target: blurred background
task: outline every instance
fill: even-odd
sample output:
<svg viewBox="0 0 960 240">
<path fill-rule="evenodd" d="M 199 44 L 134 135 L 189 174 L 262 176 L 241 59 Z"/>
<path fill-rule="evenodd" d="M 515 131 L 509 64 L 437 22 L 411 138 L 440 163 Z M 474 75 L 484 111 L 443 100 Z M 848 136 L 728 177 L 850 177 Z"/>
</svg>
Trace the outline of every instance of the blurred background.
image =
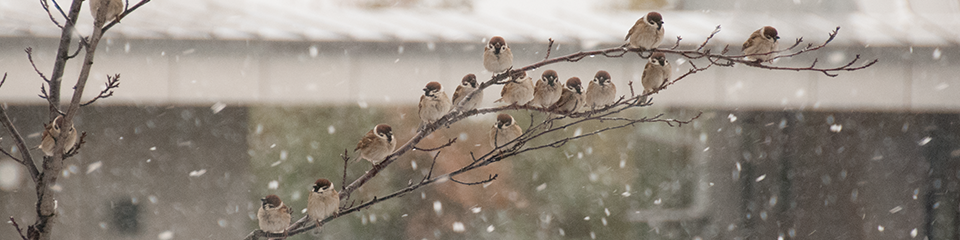
<svg viewBox="0 0 960 240">
<path fill-rule="evenodd" d="M 473 73 L 485 79 L 492 74 L 482 69 L 481 54 L 488 38 L 502 35 L 513 50 L 517 67 L 544 59 L 548 39 L 557 40 L 551 56 L 622 45 L 627 30 L 640 17 L 653 10 L 663 13 L 666 32 L 662 47 L 671 47 L 681 35 L 680 49 L 696 48 L 718 24 L 723 29 L 708 45 L 718 51 L 728 44 L 734 54 L 750 33 L 766 24 L 778 28 L 782 47 L 802 37 L 805 43 L 820 44 L 837 25 L 841 32 L 832 44 L 818 52 L 774 62 L 777 66 L 839 66 L 857 57 L 881 60 L 873 67 L 832 78 L 813 72 L 772 71 L 743 67 L 715 68 L 688 77 L 653 97 L 655 105 L 623 114 L 686 119 L 703 112 L 699 119 L 680 128 L 648 123 L 499 162 L 457 180 L 474 182 L 499 173 L 497 181 L 481 186 L 462 186 L 447 181 L 330 222 L 320 234 L 295 235 L 294 239 L 960 239 L 960 99 L 960 51 L 960 0 L 601 0 L 597 1 L 415 0 L 206 0 L 186 1 L 154 0 L 125 18 L 103 37 L 89 84 L 100 87 L 108 74 L 121 73 L 121 87 L 114 96 L 84 109 L 75 121 L 78 130 L 87 132 L 87 143 L 78 156 L 67 160 L 59 182 L 57 239 L 238 239 L 257 228 L 255 213 L 263 196 L 276 193 L 301 216 L 312 181 L 324 177 L 341 186 L 343 166 L 339 154 L 352 150 L 362 135 L 379 123 L 391 124 L 401 144 L 413 136 L 418 121 L 416 103 L 426 82 L 439 81 L 449 95 L 464 74 Z M 0 71 L 10 74 L 0 91 L 0 99 L 31 147 L 39 144 L 46 104 L 38 96 L 41 83 L 22 50 L 32 46 L 38 69 L 49 75 L 60 33 L 37 1 L 0 0 Z M 431 135 L 420 146 L 437 146 L 454 137 L 460 141 L 438 155 L 434 173 L 450 171 L 468 163 L 470 154 L 488 152 L 486 133 L 495 117 L 484 115 L 462 121 Z M 14 216 L 22 226 L 34 222 L 34 187 L 23 166 L 0 156 L 0 216 Z M 546 68 L 557 70 L 562 79 L 575 76 L 588 80 L 597 70 L 609 70 L 622 95 L 628 93 L 628 82 L 639 81 L 645 60 L 632 55 L 621 58 L 592 57 L 577 63 L 559 63 L 528 73 L 536 77 Z M 427 175 L 435 152 L 410 152 L 354 194 L 351 202 L 385 195 Z M 552 140 L 601 128 L 609 123 L 596 123 L 557 133 Z M 92 31 L 92 20 L 85 5 L 76 28 L 85 37 Z M 523 111 L 510 112 L 524 128 L 544 116 Z M 361 161 L 347 166 L 347 182 L 365 173 L 370 164 Z M 678 76 L 690 69 L 689 61 L 668 55 Z M 69 62 L 64 86 L 73 85 L 81 64 Z M 483 106 L 493 106 L 500 87 L 487 89 Z M 12 227 L 0 225 L 0 239 L 17 239 Z M 101 89 L 90 86 L 84 96 L 95 96 Z M 0 147 L 16 152 L 8 139 Z"/>
</svg>

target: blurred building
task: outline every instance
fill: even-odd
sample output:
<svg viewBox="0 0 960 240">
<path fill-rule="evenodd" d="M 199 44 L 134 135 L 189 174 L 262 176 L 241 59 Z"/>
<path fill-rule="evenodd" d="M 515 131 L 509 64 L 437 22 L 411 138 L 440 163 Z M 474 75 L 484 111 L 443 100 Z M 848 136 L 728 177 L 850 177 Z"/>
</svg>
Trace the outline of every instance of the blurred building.
<svg viewBox="0 0 960 240">
<path fill-rule="evenodd" d="M 588 165 L 573 175 L 591 175 L 605 170 L 625 175 L 626 188 L 617 180 L 588 194 L 627 193 L 622 200 L 556 200 L 576 193 L 560 190 L 538 202 L 535 189 L 574 184 L 585 178 L 543 180 L 518 170 L 515 189 L 496 189 L 521 197 L 477 202 L 491 211 L 516 208 L 541 215 L 515 217 L 537 223 L 517 226 L 541 229 L 533 236 L 544 239 L 566 236 L 585 238 L 595 231 L 608 238 L 639 237 L 650 239 L 833 239 L 956 239 L 958 194 L 960 83 L 960 2 L 943 0 L 722 0 L 618 0 L 584 1 L 429 0 L 153 1 L 121 20 L 101 42 L 89 84 L 98 87 L 108 74 L 121 73 L 121 89 L 85 112 L 77 124 L 96 140 L 60 178 L 66 190 L 59 198 L 64 211 L 59 229 L 66 240 L 110 236 L 114 239 L 152 239 L 168 232 L 178 238 L 236 238 L 256 227 L 250 215 L 270 182 L 302 192 L 284 192 L 285 200 L 302 202 L 307 184 L 293 181 L 296 169 L 335 174 L 340 170 L 315 166 L 314 161 L 341 164 L 334 157 L 380 120 L 411 123 L 412 109 L 427 81 L 440 81 L 449 94 L 465 73 L 490 76 L 481 66 L 481 53 L 489 36 L 504 36 L 521 66 L 544 58 L 548 39 L 557 40 L 551 56 L 618 46 L 634 21 L 653 8 L 663 13 L 667 35 L 661 47 L 671 47 L 681 35 L 680 48 L 695 48 L 719 25 L 723 29 L 707 46 L 718 51 L 728 44 L 734 53 L 751 32 L 767 24 L 779 29 L 782 48 L 802 37 L 805 43 L 819 44 L 839 25 L 840 33 L 829 46 L 817 52 L 774 62 L 779 66 L 806 66 L 816 59 L 819 66 L 839 66 L 859 56 L 863 62 L 880 59 L 874 67 L 830 78 L 818 72 L 781 72 L 742 67 L 716 67 L 680 81 L 655 97 L 656 110 L 687 117 L 706 111 L 699 124 L 674 131 L 648 126 L 623 134 L 630 141 L 604 140 L 617 147 L 597 150 L 596 163 L 615 166 L 625 158 L 631 163 L 623 172 Z M 41 82 L 22 49 L 32 47 L 39 71 L 50 71 L 60 31 L 36 1 L 0 1 L 0 71 L 9 73 L 0 95 L 32 142 L 38 141 L 43 101 L 37 97 Z M 623 58 L 592 57 L 579 62 L 550 65 L 564 77 L 590 78 L 599 68 L 609 71 L 623 94 L 629 81 L 639 81 L 645 60 L 630 55 Z M 20 186 L 0 193 L 4 216 L 27 217 L 33 212 L 31 185 L 21 172 Z M 336 238 L 372 238 L 385 235 L 358 235 L 370 221 L 402 221 L 400 210 L 375 209 L 345 220 L 354 231 L 333 230 Z M 455 238 L 446 222 L 393 228 L 410 231 L 405 237 Z M 430 193 L 464 205 L 459 208 L 447 206 L 446 220 L 452 212 L 472 210 L 445 187 Z M 76 29 L 84 35 L 92 31 L 92 19 L 85 8 Z M 590 143 L 567 148 L 551 157 L 595 151 Z M 78 60 L 67 66 L 64 86 L 70 86 L 79 70 Z M 677 77 L 690 67 L 688 61 L 670 56 Z M 591 206 L 572 213 L 542 210 L 554 206 Z M 419 173 L 428 162 L 418 155 L 409 160 L 420 164 L 404 171 Z M 673 166 L 647 158 L 648 154 L 681 161 Z M 431 206 L 430 198 L 409 196 L 417 206 Z M 619 234 L 603 235 L 608 217 Z M 498 97 L 495 89 L 484 92 L 487 106 Z M 8 227 L 0 227 L 0 239 L 15 238 Z M 482 234 L 490 224 L 486 218 L 474 224 Z M 524 199 L 549 206 L 519 207 Z M 619 211 L 605 214 L 602 226 L 597 219 L 609 207 Z M 94 96 L 101 89 L 90 86 L 84 96 Z M 430 215 L 410 214 L 411 218 L 432 219 Z M 463 129 L 471 136 L 483 136 L 476 130 Z M 95 221 L 83 221 L 83 215 L 96 215 Z M 64 200 L 78 202 L 67 209 Z"/>
</svg>

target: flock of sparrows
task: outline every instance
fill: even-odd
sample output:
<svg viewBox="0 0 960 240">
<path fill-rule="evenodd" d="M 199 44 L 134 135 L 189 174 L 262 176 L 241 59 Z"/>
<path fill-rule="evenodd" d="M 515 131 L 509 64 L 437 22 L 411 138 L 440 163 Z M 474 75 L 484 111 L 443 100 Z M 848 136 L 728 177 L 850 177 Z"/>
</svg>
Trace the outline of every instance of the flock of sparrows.
<svg viewBox="0 0 960 240">
<path fill-rule="evenodd" d="M 564 114 L 601 108 L 613 103 L 616 97 L 616 87 L 607 71 L 599 70 L 584 92 L 579 77 L 571 77 L 562 85 L 555 70 L 545 70 L 536 83 L 522 71 L 511 74 L 501 90 L 501 98 L 494 102 L 512 105 L 526 105 L 543 108 L 548 111 Z M 473 94 L 471 99 L 466 98 L 479 87 L 476 75 L 466 74 L 450 99 L 439 82 L 428 82 L 418 104 L 421 126 L 435 122 L 451 111 L 466 111 L 474 109 L 482 102 L 482 93 Z M 354 150 L 360 154 L 357 161 L 362 158 L 376 164 L 384 160 L 395 150 L 396 140 L 389 124 L 379 124 L 365 134 Z M 624 47 L 654 50 L 663 40 L 664 33 L 662 15 L 656 12 L 650 12 L 636 22 L 626 35 Z M 339 212 L 339 197 L 331 182 L 325 179 L 320 179 L 315 182 L 308 201 L 307 214 L 315 222 Z M 292 211 L 274 194 L 261 199 L 262 205 L 257 214 L 261 230 L 281 234 L 290 223 Z M 766 26 L 754 32 L 743 45 L 744 60 L 761 62 L 771 60 L 779 38 L 775 28 Z M 506 74 L 513 66 L 513 55 L 505 40 L 498 35 L 490 39 L 483 53 L 483 65 L 486 70 L 495 74 Z M 641 79 L 644 95 L 659 88 L 671 78 L 672 68 L 664 53 L 654 51 L 645 66 Z M 500 113 L 489 132 L 490 147 L 512 148 L 516 143 L 510 143 L 524 132 L 510 114 Z"/>
<path fill-rule="evenodd" d="M 560 84 L 557 72 L 553 70 L 545 70 L 535 84 L 525 72 L 513 73 L 501 91 L 501 98 L 495 101 L 511 105 L 529 105 L 560 113 L 572 113 L 583 109 L 590 110 L 604 107 L 614 102 L 616 95 L 616 88 L 608 72 L 601 70 L 597 72 L 584 93 L 579 77 L 571 77 L 564 84 Z M 464 99 L 479 88 L 475 74 L 467 74 L 462 78 L 461 83 L 454 92 L 452 101 L 443 90 L 439 82 L 430 82 L 425 87 L 419 103 L 419 116 L 423 125 L 437 121 L 454 107 L 463 111 L 474 109 L 481 103 L 483 95 L 478 93 L 468 100 Z M 636 22 L 629 30 L 625 38 L 625 47 L 653 50 L 660 45 L 664 35 L 662 15 L 657 12 L 650 12 Z M 397 144 L 389 124 L 379 124 L 369 131 L 357 144 L 354 152 L 359 152 L 359 157 L 376 164 L 391 154 Z M 307 216 L 318 224 L 322 220 L 339 212 L 339 194 L 328 179 L 317 179 L 308 197 Z M 257 214 L 260 230 L 272 233 L 283 233 L 291 223 L 293 210 L 282 202 L 278 196 L 270 194 L 263 199 Z M 776 28 L 765 26 L 752 33 L 742 46 L 745 60 L 761 62 L 771 60 L 779 38 Z M 483 64 L 485 69 L 496 74 L 505 73 L 513 67 L 513 55 L 505 40 L 500 35 L 491 38 L 483 53 Z M 653 91 L 671 78 L 672 68 L 664 53 L 655 51 L 651 54 L 641 77 L 644 95 Z M 522 130 L 510 114 L 500 113 L 490 131 L 489 141 L 492 147 L 512 148 L 516 143 L 506 144 L 521 136 Z M 96 23 L 102 24 L 110 20 L 118 19 L 123 11 L 123 0 L 90 0 L 90 9 Z M 62 116 L 58 116 L 50 124 L 46 124 L 39 148 L 48 156 L 52 156 L 56 138 L 64 128 Z M 69 132 L 64 149 L 64 154 L 73 148 L 77 140 L 77 130 L 71 125 L 67 128 Z"/>
</svg>

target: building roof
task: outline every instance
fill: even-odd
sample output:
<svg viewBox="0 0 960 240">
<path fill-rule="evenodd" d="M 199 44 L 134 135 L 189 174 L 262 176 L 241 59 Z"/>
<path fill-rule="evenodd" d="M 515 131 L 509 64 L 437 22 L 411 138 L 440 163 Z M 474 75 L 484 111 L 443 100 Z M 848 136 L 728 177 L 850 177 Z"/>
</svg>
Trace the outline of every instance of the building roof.
<svg viewBox="0 0 960 240">
<path fill-rule="evenodd" d="M 111 37 L 145 39 L 246 40 L 285 41 L 448 42 L 481 42 L 493 35 L 501 35 L 510 42 L 545 42 L 550 38 L 560 42 L 577 42 L 586 46 L 622 42 L 627 29 L 646 11 L 621 11 L 579 10 L 569 7 L 532 11 L 522 7 L 505 8 L 501 10 L 484 10 L 490 8 L 476 8 L 472 10 L 460 10 L 397 8 L 367 9 L 319 4 L 309 1 L 269 1 L 198 0 L 194 1 L 152 1 L 124 19 L 107 34 Z M 663 11 L 666 32 L 665 45 L 670 44 L 678 35 L 683 37 L 685 44 L 698 44 L 719 24 L 724 29 L 715 39 L 728 44 L 739 44 L 754 30 L 765 25 L 776 26 L 784 40 L 803 36 L 807 41 L 822 41 L 837 25 L 843 28 L 835 44 L 871 46 L 937 46 L 956 45 L 960 40 L 960 15 L 952 8 L 920 14 L 888 8 L 875 7 L 847 13 L 774 12 L 698 11 Z M 57 38 L 60 33 L 37 1 L 2 1 L 0 5 L 0 37 L 26 37 Z M 80 33 L 90 32 L 93 23 L 87 9 L 83 9 L 78 26 Z"/>
</svg>

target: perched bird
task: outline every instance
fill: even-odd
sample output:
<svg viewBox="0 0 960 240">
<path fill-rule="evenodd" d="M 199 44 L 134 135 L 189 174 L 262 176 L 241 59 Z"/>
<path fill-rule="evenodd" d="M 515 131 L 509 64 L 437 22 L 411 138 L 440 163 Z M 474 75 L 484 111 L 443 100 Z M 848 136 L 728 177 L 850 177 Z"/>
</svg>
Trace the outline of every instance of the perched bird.
<svg viewBox="0 0 960 240">
<path fill-rule="evenodd" d="M 511 115 L 504 113 L 502 113 L 497 116 L 497 121 L 490 130 L 490 143 L 493 148 L 497 148 L 499 146 L 503 146 L 504 149 L 510 149 L 517 143 L 506 144 L 509 142 L 519 137 L 522 133 L 521 127 L 517 125 L 515 121 Z"/>
<path fill-rule="evenodd" d="M 340 199 L 338 193 L 335 189 L 333 184 L 329 180 L 321 178 L 317 180 L 313 186 L 308 198 L 307 215 L 319 225 L 322 220 L 330 216 L 338 213 L 340 203 Z"/>
<path fill-rule="evenodd" d="M 478 86 L 475 74 L 467 74 L 462 78 L 461 83 L 456 89 L 453 95 L 453 102 L 452 107 L 456 108 L 465 97 L 471 93 L 477 90 Z M 483 92 L 478 92 L 468 101 L 463 104 L 462 111 L 468 111 L 474 109 L 482 102 L 483 96 Z"/>
<path fill-rule="evenodd" d="M 565 86 L 559 99 L 550 109 L 552 111 L 556 111 L 562 114 L 567 114 L 575 112 L 582 106 L 584 105 L 584 102 L 582 94 L 581 81 L 578 77 L 570 77 L 566 82 Z"/>
<path fill-rule="evenodd" d="M 648 63 L 647 62 L 641 77 L 641 83 L 643 87 L 643 94 L 648 94 L 661 86 L 665 82 L 671 78 L 672 70 L 671 64 L 666 59 L 665 55 L 661 52 L 655 52 L 650 57 Z M 646 102 L 645 98 L 642 102 Z"/>
<path fill-rule="evenodd" d="M 530 104 L 534 106 L 546 108 L 551 106 L 559 100 L 563 86 L 559 82 L 557 73 L 553 70 L 548 70 L 543 72 L 540 79 L 538 80 L 534 89 L 534 97 Z"/>
<path fill-rule="evenodd" d="M 610 74 L 607 71 L 601 70 L 595 74 L 595 78 L 590 82 L 584 96 L 585 108 L 592 109 L 602 108 L 610 104 L 615 100 L 616 94 L 616 87 L 611 80 Z"/>
<path fill-rule="evenodd" d="M 494 36 L 489 41 L 488 45 L 485 47 L 483 57 L 483 62 L 485 69 L 496 74 L 506 71 L 512 67 L 513 59 L 513 54 L 503 38 L 499 36 Z"/>
<path fill-rule="evenodd" d="M 278 196 L 271 194 L 262 199 L 261 200 L 262 204 L 257 214 L 260 229 L 269 233 L 280 233 L 285 232 L 285 229 L 290 225 L 291 219 L 292 209 L 284 205 Z"/>
<path fill-rule="evenodd" d="M 60 134 L 63 128 L 64 120 L 61 116 L 57 116 L 50 124 L 44 125 L 45 129 L 42 133 L 40 148 L 46 156 L 53 156 L 54 153 L 53 149 L 58 140 L 56 139 Z M 64 142 L 63 153 L 66 153 L 75 146 L 77 139 L 77 132 L 72 124 L 67 128 L 69 133 Z"/>
<path fill-rule="evenodd" d="M 628 32 L 625 38 L 629 47 L 634 48 L 640 48 L 645 50 L 654 49 L 660 44 L 663 39 L 664 35 L 663 23 L 661 14 L 657 12 L 649 12 L 648 14 L 640 18 Z"/>
<path fill-rule="evenodd" d="M 124 5 L 122 0 L 90 0 L 89 3 L 91 14 L 95 20 L 95 24 L 99 22 L 101 26 L 107 22 L 116 19 L 119 21 L 120 14 L 124 11 Z"/>
<path fill-rule="evenodd" d="M 534 99 L 534 86 L 531 78 L 526 75 L 526 73 L 522 71 L 511 76 L 511 81 L 505 84 L 501 91 L 501 98 L 494 102 L 503 102 L 509 104 L 523 105 Z"/>
<path fill-rule="evenodd" d="M 423 90 L 425 94 L 420 98 L 419 107 L 419 114 L 421 121 L 424 125 L 437 121 L 439 119 L 450 110 L 452 104 L 449 98 L 445 92 L 443 92 L 441 84 L 437 82 L 429 82 Z"/>
<path fill-rule="evenodd" d="M 742 46 L 744 55 L 752 55 L 754 56 L 748 56 L 744 57 L 744 60 L 762 62 L 767 61 L 774 57 L 773 51 L 777 48 L 779 36 L 777 30 L 773 27 L 769 26 L 765 26 L 757 30 L 750 35 L 749 39 L 744 42 Z M 761 54 L 763 55 L 754 55 L 752 54 Z M 764 53 L 770 53 L 768 54 L 763 54 Z"/>
<path fill-rule="evenodd" d="M 379 124 L 365 134 L 365 136 L 359 141 L 355 150 L 360 152 L 360 156 L 356 161 L 362 158 L 366 159 L 372 163 L 375 164 L 383 160 L 392 153 L 396 145 L 396 141 L 394 141 L 391 127 L 386 124 Z"/>
</svg>

